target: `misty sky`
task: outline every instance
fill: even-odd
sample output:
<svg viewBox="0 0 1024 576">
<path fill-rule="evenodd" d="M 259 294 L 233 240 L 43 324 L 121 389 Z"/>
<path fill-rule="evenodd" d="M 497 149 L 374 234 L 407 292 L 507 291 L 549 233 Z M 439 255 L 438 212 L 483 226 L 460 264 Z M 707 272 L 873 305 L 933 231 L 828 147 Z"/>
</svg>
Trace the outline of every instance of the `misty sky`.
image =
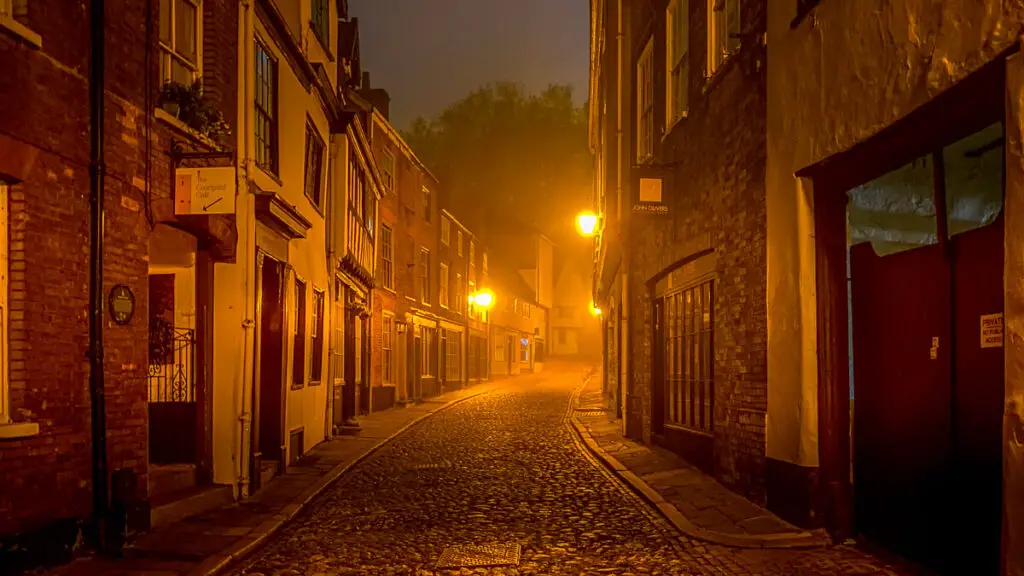
<svg viewBox="0 0 1024 576">
<path fill-rule="evenodd" d="M 479 86 L 491 82 L 508 80 L 523 83 L 529 92 L 538 92 L 551 83 L 571 83 L 578 105 L 586 99 L 588 72 L 589 13 L 588 0 L 350 0 L 350 11 L 359 21 L 363 70 L 371 72 L 372 87 L 387 89 L 391 97 L 391 123 L 404 130 L 417 115 L 431 117 Z"/>
</svg>

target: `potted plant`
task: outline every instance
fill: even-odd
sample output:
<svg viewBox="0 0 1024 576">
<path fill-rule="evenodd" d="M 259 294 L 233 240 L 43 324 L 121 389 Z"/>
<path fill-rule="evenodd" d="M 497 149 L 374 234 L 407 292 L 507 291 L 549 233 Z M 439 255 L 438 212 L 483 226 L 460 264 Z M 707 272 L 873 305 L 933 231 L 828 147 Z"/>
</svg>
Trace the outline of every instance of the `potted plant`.
<svg viewBox="0 0 1024 576">
<path fill-rule="evenodd" d="M 230 135 L 230 129 L 221 112 L 204 93 L 201 79 L 198 78 L 189 85 L 174 81 L 168 81 L 162 86 L 158 105 L 194 130 L 215 141 Z"/>
</svg>

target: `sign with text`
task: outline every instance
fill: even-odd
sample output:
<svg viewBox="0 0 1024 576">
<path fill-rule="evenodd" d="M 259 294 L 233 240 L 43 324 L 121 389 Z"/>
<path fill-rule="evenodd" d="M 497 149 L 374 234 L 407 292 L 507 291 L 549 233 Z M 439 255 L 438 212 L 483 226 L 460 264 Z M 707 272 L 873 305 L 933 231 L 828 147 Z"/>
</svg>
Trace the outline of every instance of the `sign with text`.
<svg viewBox="0 0 1024 576">
<path fill-rule="evenodd" d="M 175 174 L 175 215 L 222 214 L 234 214 L 236 197 L 236 172 L 234 167 L 215 167 L 211 168 L 178 168 Z"/>
<path fill-rule="evenodd" d="M 632 212 L 637 213 L 663 215 L 668 213 L 668 208 L 663 202 L 663 180 L 660 178 L 642 177 L 639 180 L 639 202 L 632 207 Z"/>
<path fill-rule="evenodd" d="M 1004 332 L 1003 323 L 1003 313 L 984 315 L 980 316 L 981 340 L 981 348 L 996 348 L 1003 347 Z"/>
</svg>

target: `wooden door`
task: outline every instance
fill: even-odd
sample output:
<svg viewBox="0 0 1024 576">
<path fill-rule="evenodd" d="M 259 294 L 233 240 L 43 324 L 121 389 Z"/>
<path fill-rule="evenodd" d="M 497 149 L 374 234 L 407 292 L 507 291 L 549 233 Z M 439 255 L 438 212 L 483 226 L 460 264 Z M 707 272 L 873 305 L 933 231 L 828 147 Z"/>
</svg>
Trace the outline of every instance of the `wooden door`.
<svg viewBox="0 0 1024 576">
<path fill-rule="evenodd" d="M 256 436 L 257 440 L 256 460 L 257 466 L 252 472 L 255 477 L 259 476 L 263 462 L 273 462 L 280 472 L 284 454 L 282 449 L 284 421 L 284 345 L 283 264 L 268 257 L 264 257 L 260 279 L 260 286 L 259 387 Z"/>
<path fill-rule="evenodd" d="M 855 455 L 854 459 L 857 525 L 862 533 L 897 553 L 917 559 L 941 563 L 941 553 L 949 529 L 946 503 L 949 448 L 951 433 L 951 363 L 949 271 L 944 253 L 937 244 L 886 256 L 878 256 L 869 242 L 851 248 L 855 396 L 857 410 L 854 428 Z"/>
</svg>

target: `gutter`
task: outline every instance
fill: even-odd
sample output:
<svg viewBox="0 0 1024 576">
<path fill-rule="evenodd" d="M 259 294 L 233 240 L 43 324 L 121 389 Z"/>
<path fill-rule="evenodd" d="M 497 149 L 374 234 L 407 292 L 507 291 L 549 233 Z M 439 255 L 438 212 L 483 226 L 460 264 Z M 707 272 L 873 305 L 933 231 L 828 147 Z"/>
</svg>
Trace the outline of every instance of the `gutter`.
<svg viewBox="0 0 1024 576">
<path fill-rule="evenodd" d="M 103 142 L 105 89 L 104 67 L 105 63 L 104 45 L 105 7 L 104 0 L 92 0 L 90 15 L 90 37 L 91 41 L 89 67 L 90 145 L 90 213 L 89 350 L 90 374 L 89 383 L 92 445 L 92 468 L 93 522 L 98 546 L 103 549 L 106 544 L 105 524 L 109 515 L 109 479 L 108 475 L 103 350 L 103 293 L 104 189 L 105 163 Z"/>
</svg>

